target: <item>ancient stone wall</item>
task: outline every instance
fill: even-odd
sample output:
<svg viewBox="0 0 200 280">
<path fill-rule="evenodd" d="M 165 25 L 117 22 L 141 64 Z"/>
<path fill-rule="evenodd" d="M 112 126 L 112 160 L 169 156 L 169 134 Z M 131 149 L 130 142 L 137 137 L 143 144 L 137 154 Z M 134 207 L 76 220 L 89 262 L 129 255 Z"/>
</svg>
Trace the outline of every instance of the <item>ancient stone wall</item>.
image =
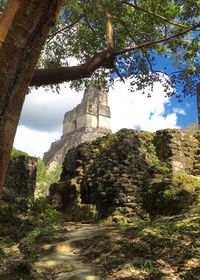
<svg viewBox="0 0 200 280">
<path fill-rule="evenodd" d="M 195 156 L 195 158 L 193 166 L 193 174 L 197 176 L 200 176 L 200 132 L 198 131 L 195 135 L 196 138 L 198 142 L 197 150 Z"/>
<path fill-rule="evenodd" d="M 105 218 L 111 215 L 115 217 L 123 215 L 127 218 L 132 218 L 138 215 L 143 216 L 147 215 L 147 212 L 155 213 L 158 211 L 166 213 L 172 213 L 169 211 L 180 211 L 182 205 L 188 206 L 194 199 L 194 193 L 190 196 L 188 189 L 194 187 L 193 176 L 197 170 L 197 161 L 199 156 L 200 138 L 177 129 L 167 129 L 158 131 L 155 133 L 124 129 L 117 133 L 108 135 L 98 139 L 90 144 L 84 143 L 69 151 L 68 152 L 63 163 L 63 169 L 59 184 L 53 184 L 50 189 L 50 198 L 60 197 L 60 204 L 62 209 L 71 213 L 83 205 L 95 205 L 98 212 L 99 217 Z M 181 189 L 184 182 L 186 182 L 186 189 Z"/>
<path fill-rule="evenodd" d="M 19 156 L 10 160 L 6 179 L 5 188 L 11 189 L 17 193 L 17 195 L 25 197 L 29 196 L 33 196 L 34 194 L 36 183 L 37 162 L 37 158 L 33 157 L 21 156 Z"/>
<path fill-rule="evenodd" d="M 154 142 L 156 149 L 158 155 L 161 160 L 167 162 L 173 172 L 184 171 L 192 172 L 193 169 L 194 159 L 197 149 L 199 143 L 196 137 L 186 131 L 175 129 L 166 129 L 164 130 L 160 130 L 156 132 L 156 136 Z"/>
<path fill-rule="evenodd" d="M 44 154 L 43 158 L 44 162 L 48 165 L 54 165 L 52 164 L 62 163 L 67 152 L 69 150 L 74 147 L 75 147 L 81 143 L 88 142 L 90 142 L 98 138 L 103 136 L 108 133 L 109 133 L 109 130 L 105 129 L 100 129 L 86 128 L 83 128 L 76 130 L 76 132 L 72 132 L 62 136 L 61 138 L 62 139 L 52 143 L 50 148 L 48 152 Z"/>
</svg>

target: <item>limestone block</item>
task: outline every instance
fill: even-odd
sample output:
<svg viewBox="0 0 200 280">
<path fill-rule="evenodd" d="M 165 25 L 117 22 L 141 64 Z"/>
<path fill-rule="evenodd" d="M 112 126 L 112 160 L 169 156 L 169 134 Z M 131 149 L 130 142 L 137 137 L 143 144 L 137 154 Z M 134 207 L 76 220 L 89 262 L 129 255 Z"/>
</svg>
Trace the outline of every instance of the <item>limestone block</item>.
<svg viewBox="0 0 200 280">
<path fill-rule="evenodd" d="M 86 117 L 86 126 L 90 127 L 91 128 L 96 128 L 97 130 L 98 126 L 98 120 L 97 116 L 88 114 Z"/>
<path fill-rule="evenodd" d="M 105 128 L 110 129 L 110 119 L 108 117 L 102 116 L 100 114 L 99 119 L 99 127 L 101 128 Z"/>
<path fill-rule="evenodd" d="M 82 116 L 77 117 L 77 127 L 76 128 L 77 130 L 86 126 L 86 124 L 87 120 L 86 115 L 82 115 Z"/>
</svg>

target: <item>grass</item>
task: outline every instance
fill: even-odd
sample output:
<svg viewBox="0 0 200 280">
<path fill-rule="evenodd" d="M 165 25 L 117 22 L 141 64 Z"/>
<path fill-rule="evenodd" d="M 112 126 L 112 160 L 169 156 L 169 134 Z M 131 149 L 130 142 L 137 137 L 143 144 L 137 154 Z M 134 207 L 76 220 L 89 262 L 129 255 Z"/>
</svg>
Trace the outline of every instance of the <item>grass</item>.
<svg viewBox="0 0 200 280">
<path fill-rule="evenodd" d="M 102 236 L 94 237 L 82 244 L 82 251 L 85 261 L 89 261 L 92 265 L 97 265 L 102 274 L 103 279 L 115 279 L 119 280 L 126 279 L 154 280 L 165 279 L 162 277 L 172 277 L 168 279 L 199 280 L 200 278 L 200 218 L 198 212 L 198 206 L 184 214 L 165 217 L 159 216 L 150 221 L 136 221 L 134 225 L 125 225 L 115 226 L 115 229 L 107 230 Z"/>
<path fill-rule="evenodd" d="M 62 215 L 55 210 L 42 198 L 35 201 L 31 200 L 27 200 L 25 210 L 21 211 L 18 203 L 20 203 L 19 199 L 11 204 L 5 204 L 1 207 L 0 218 L 1 223 L 0 234 L 0 279 L 5 280 L 33 280 L 35 279 L 31 272 L 31 263 L 40 257 L 40 252 L 38 252 L 38 242 L 41 242 L 42 238 L 52 236 L 57 230 L 57 225 L 62 225 Z"/>
</svg>

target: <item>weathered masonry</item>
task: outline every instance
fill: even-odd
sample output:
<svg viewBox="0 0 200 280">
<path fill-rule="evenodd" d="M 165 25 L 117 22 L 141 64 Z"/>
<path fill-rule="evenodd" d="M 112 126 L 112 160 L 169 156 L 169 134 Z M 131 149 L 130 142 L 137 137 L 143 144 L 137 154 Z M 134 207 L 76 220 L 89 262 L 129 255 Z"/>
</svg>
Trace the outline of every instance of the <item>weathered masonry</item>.
<svg viewBox="0 0 200 280">
<path fill-rule="evenodd" d="M 160 130 L 155 133 L 127 129 L 123 129 L 114 134 L 110 134 L 90 143 L 83 143 L 72 149 L 66 154 L 60 179 L 58 183 L 55 183 L 50 186 L 50 201 L 54 206 L 63 210 L 66 214 L 67 219 L 71 220 L 78 219 L 83 216 L 84 210 L 93 217 L 94 214 L 103 219 L 112 216 L 115 222 L 126 219 L 132 222 L 137 216 L 145 218 L 149 213 L 155 215 L 155 214 L 164 215 L 181 213 L 182 210 L 187 208 L 194 203 L 198 203 L 200 188 L 200 133 L 196 132 L 195 134 L 178 129 L 168 129 Z"/>
<path fill-rule="evenodd" d="M 32 157 L 20 155 L 11 159 L 9 164 L 5 185 L 5 196 L 7 192 L 6 189 L 12 190 L 16 192 L 18 196 L 22 196 L 23 198 L 28 197 L 34 196 L 34 193 L 36 185 L 36 179 L 37 165 L 38 159 L 34 157 Z"/>
<path fill-rule="evenodd" d="M 108 105 L 108 93 L 104 90 L 99 90 L 91 87 L 85 91 L 83 99 L 81 103 L 72 110 L 66 113 L 64 117 L 63 126 L 63 133 L 60 140 L 52 143 L 50 148 L 44 155 L 43 159 L 46 165 L 58 164 L 62 162 L 67 151 L 81 143 L 86 142 L 90 142 L 110 132 L 110 109 Z"/>
</svg>

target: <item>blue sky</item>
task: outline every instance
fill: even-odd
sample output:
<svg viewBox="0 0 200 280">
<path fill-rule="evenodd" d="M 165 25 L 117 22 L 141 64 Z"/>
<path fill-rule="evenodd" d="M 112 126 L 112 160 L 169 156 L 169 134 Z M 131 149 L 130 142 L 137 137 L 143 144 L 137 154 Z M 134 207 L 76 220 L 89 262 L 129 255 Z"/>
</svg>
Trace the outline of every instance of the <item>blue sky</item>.
<svg viewBox="0 0 200 280">
<path fill-rule="evenodd" d="M 193 123 L 197 123 L 197 101 L 196 96 L 185 96 L 185 98 L 182 94 L 182 92 L 180 89 L 176 92 L 181 95 L 182 95 L 182 98 L 181 103 L 175 96 L 170 99 L 170 103 L 166 106 L 165 114 L 169 114 L 173 109 L 174 108 L 181 108 L 185 113 L 185 115 L 181 114 L 178 115 L 177 124 L 179 126 L 184 128 L 185 127 Z M 162 56 L 157 56 L 155 70 L 159 71 L 163 71 L 167 73 L 169 75 L 173 72 L 177 70 L 177 69 L 172 63 L 169 59 L 167 59 Z M 165 70 L 163 69 L 166 68 Z"/>
<path fill-rule="evenodd" d="M 179 107 L 183 109 L 185 111 L 185 115 L 179 114 L 178 117 L 177 121 L 177 125 L 181 127 L 185 127 L 191 124 L 196 123 L 197 123 L 197 109 L 196 96 L 188 96 L 184 98 L 183 97 L 183 102 L 179 103 L 176 97 L 171 98 L 171 101 L 169 105 L 167 105 L 167 107 L 166 114 L 170 112 L 171 109 L 175 107 Z"/>
</svg>

